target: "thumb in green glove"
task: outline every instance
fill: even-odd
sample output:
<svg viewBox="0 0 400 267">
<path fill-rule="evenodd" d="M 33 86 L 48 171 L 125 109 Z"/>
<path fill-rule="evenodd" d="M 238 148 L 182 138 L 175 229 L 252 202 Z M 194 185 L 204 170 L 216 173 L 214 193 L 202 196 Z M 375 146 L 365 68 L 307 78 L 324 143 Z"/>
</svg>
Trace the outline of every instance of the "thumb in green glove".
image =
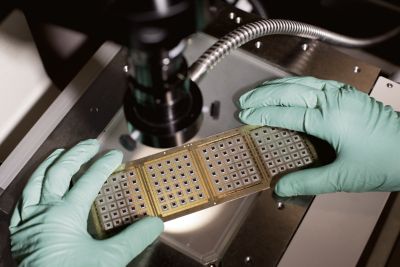
<svg viewBox="0 0 400 267">
<path fill-rule="evenodd" d="M 79 267 L 100 266 L 125 266 L 137 255 L 156 239 L 163 230 L 163 222 L 157 217 L 147 217 L 126 228 L 120 233 L 106 240 L 95 240 L 87 232 L 87 219 L 90 208 L 98 192 L 109 175 L 121 164 L 122 154 L 118 151 L 111 151 L 99 159 L 84 173 L 73 187 L 69 191 L 69 186 L 72 176 L 77 173 L 81 166 L 92 158 L 98 152 L 99 146 L 96 140 L 86 140 L 78 144 L 65 153 L 62 149 L 54 151 L 37 169 L 32 175 L 14 211 L 9 228 L 11 235 L 11 248 L 14 258 L 19 262 L 20 266 L 38 267 L 53 266 Z"/>
<path fill-rule="evenodd" d="M 238 116 L 244 123 L 258 125 L 266 125 L 291 129 L 309 134 L 325 140 L 335 149 L 338 158 L 332 163 L 321 167 L 307 169 L 287 174 L 276 184 L 275 191 L 279 196 L 309 195 L 340 191 L 354 192 L 377 191 L 398 191 L 400 187 L 400 160 L 398 154 L 400 150 L 400 117 L 391 107 L 386 106 L 365 94 L 348 85 L 334 81 L 322 80 L 311 77 L 289 77 L 266 82 L 255 89 L 246 93 L 240 97 L 239 103 L 242 110 Z"/>
</svg>

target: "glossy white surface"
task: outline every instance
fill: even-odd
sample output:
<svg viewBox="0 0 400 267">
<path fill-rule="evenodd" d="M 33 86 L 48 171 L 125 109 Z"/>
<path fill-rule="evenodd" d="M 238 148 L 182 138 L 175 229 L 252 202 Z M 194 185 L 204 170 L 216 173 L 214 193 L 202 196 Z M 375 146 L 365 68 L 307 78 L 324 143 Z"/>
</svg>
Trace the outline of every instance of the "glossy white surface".
<svg viewBox="0 0 400 267">
<path fill-rule="evenodd" d="M 79 73 L 59 95 L 21 141 L 3 163 L 0 167 L 0 188 L 6 189 L 7 187 L 26 163 L 64 117 L 86 90 L 91 83 L 120 50 L 120 46 L 110 43 L 104 43 L 98 50 L 90 60 L 86 64 Z"/>
<path fill-rule="evenodd" d="M 18 11 L 13 11 L 0 25 L 0 127 L 0 145 L 32 107 L 46 92 L 51 85 L 51 82 L 44 70 L 42 63 L 25 19 L 22 13 Z M 54 88 L 49 90 L 55 90 Z"/>
</svg>

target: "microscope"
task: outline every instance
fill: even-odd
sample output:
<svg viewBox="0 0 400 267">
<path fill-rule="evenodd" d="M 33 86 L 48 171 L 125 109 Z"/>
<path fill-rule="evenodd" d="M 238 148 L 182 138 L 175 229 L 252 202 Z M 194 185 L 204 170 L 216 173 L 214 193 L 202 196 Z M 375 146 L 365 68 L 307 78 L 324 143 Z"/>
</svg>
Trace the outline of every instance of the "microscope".
<svg viewBox="0 0 400 267">
<path fill-rule="evenodd" d="M 201 112 L 203 103 L 201 93 L 198 87 L 188 76 L 188 66 L 183 53 L 186 46 L 185 38 L 204 27 L 206 15 L 206 1 L 175 0 L 171 1 L 142 1 L 138 2 L 125 0 L 120 1 L 65 1 L 58 3 L 46 0 L 37 2 L 25 1 L 19 1 L 20 8 L 34 21 L 53 23 L 85 33 L 90 36 L 114 41 L 127 47 L 127 74 L 128 86 L 124 100 L 124 108 L 126 119 L 132 127 L 131 131 L 139 133 L 141 143 L 154 147 L 165 148 L 182 144 L 193 137 L 197 133 L 202 119 Z"/>
</svg>

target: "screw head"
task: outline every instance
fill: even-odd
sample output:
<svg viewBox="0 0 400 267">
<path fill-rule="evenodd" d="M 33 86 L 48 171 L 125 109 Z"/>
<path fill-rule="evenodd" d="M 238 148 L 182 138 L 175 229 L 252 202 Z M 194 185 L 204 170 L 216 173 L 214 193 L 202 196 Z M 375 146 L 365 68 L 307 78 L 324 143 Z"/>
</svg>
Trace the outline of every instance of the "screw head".
<svg viewBox="0 0 400 267">
<path fill-rule="evenodd" d="M 169 65 L 170 63 L 170 59 L 169 58 L 165 58 L 162 60 L 162 64 L 165 65 Z"/>
<path fill-rule="evenodd" d="M 244 260 L 244 263 L 247 264 L 252 264 L 253 262 L 253 260 L 251 256 L 246 256 Z"/>
<path fill-rule="evenodd" d="M 356 73 L 360 73 L 361 72 L 361 68 L 359 66 L 355 66 L 353 69 L 353 72 Z"/>
<path fill-rule="evenodd" d="M 262 45 L 263 44 L 259 41 L 258 40 L 255 44 L 255 46 L 258 50 Z"/>
<path fill-rule="evenodd" d="M 388 83 L 385 85 L 389 88 L 393 88 L 393 84 L 392 83 Z"/>
<path fill-rule="evenodd" d="M 303 51 L 307 51 L 309 47 L 307 43 L 303 43 L 305 44 L 302 44 L 301 48 Z"/>
<path fill-rule="evenodd" d="M 242 22 L 242 18 L 240 17 L 236 17 L 236 20 L 235 20 L 237 24 L 240 24 Z"/>
<path fill-rule="evenodd" d="M 279 209 L 283 209 L 284 207 L 284 203 L 280 201 L 277 203 L 277 208 Z"/>
</svg>

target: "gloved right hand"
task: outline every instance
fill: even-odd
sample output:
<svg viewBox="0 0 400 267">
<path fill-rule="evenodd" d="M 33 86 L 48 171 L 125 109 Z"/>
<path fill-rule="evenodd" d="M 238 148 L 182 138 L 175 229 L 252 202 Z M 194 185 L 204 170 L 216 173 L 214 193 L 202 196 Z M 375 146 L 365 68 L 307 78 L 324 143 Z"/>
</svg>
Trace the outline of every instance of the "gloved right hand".
<svg viewBox="0 0 400 267">
<path fill-rule="evenodd" d="M 329 142 L 336 151 L 337 157 L 333 163 L 321 167 L 307 169 L 285 175 L 276 185 L 275 191 L 279 196 L 310 195 L 340 191 L 354 192 L 375 191 L 400 191 L 400 115 L 389 106 L 386 106 L 349 85 L 334 81 L 322 80 L 311 77 L 288 77 L 267 82 L 240 97 L 239 103 L 242 110 L 239 116 L 243 122 L 256 125 L 266 125 L 291 129 L 313 135 Z"/>
<path fill-rule="evenodd" d="M 127 227 L 121 232 L 106 240 L 95 240 L 87 232 L 87 221 L 90 208 L 101 187 L 107 178 L 121 163 L 122 153 L 118 151 L 111 151 L 99 159 L 85 172 L 70 190 L 69 187 L 72 176 L 80 169 L 81 165 L 90 160 L 97 153 L 99 146 L 96 140 L 86 140 L 78 144 L 66 152 L 61 149 L 55 151 L 42 163 L 32 175 L 13 214 L 10 225 L 12 253 L 21 266 L 32 267 L 46 267 L 50 266 L 65 267 L 123 267 L 157 238 L 163 230 L 163 223 L 158 217 L 147 217 Z"/>
</svg>

